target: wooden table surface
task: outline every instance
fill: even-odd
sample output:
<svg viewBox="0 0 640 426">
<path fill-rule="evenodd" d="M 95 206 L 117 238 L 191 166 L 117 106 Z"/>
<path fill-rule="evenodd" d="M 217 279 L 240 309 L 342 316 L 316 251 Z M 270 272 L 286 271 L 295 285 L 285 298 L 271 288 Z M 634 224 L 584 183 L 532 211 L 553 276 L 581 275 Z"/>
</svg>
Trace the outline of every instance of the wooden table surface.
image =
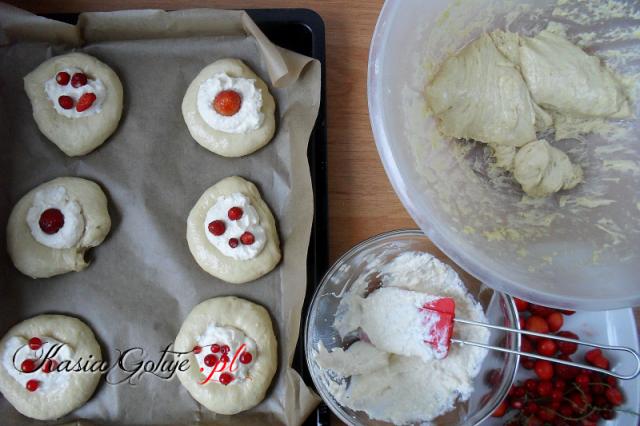
<svg viewBox="0 0 640 426">
<path fill-rule="evenodd" d="M 176 9 L 199 7 L 237 8 L 308 8 L 314 10 L 322 16 L 326 27 L 326 65 L 327 101 L 330 237 L 330 261 L 334 260 L 358 242 L 382 232 L 402 228 L 415 228 L 416 224 L 407 213 L 389 183 L 376 149 L 369 121 L 366 88 L 368 51 L 371 38 L 383 0 L 198 0 L 72 0 L 49 2 L 38 0 L 9 0 L 20 7 L 37 13 L 100 11 L 147 8 Z M 433 252 L 439 256 L 445 257 L 434 245 Z M 636 308 L 636 318 L 640 320 L 640 310 Z M 463 273 L 468 280 L 473 278 Z"/>
</svg>

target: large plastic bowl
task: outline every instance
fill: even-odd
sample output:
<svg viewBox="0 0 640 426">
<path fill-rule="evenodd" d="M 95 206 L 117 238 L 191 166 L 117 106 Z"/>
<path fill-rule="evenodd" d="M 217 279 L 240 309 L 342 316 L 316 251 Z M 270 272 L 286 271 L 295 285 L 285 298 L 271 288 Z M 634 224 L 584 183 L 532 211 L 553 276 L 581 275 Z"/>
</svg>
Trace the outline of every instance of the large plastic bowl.
<svg viewBox="0 0 640 426">
<path fill-rule="evenodd" d="M 322 398 L 339 418 L 349 425 L 384 426 L 390 423 L 372 420 L 364 412 L 354 411 L 340 404 L 331 394 L 334 379 L 329 371 L 323 369 L 316 363 L 314 354 L 320 341 L 330 352 L 333 348 L 346 346 L 333 326 L 334 321 L 341 298 L 361 275 L 376 274 L 379 269 L 399 255 L 409 251 L 428 252 L 431 246 L 429 241 L 420 230 L 402 230 L 387 233 L 371 238 L 355 246 L 345 254 L 329 269 L 315 293 L 308 312 L 305 327 L 305 352 L 308 366 L 314 383 Z M 457 404 L 454 410 L 439 417 L 429 424 L 448 426 L 460 425 L 471 426 L 479 424 L 491 414 L 505 397 L 510 388 L 516 373 L 519 359 L 518 355 L 494 351 L 489 351 L 474 382 L 474 390 L 467 402 Z M 518 314 L 512 298 L 476 282 L 464 282 L 468 290 L 483 307 L 489 323 L 515 328 L 519 326 Z M 491 330 L 489 344 L 515 350 L 520 349 L 520 335 Z M 449 266 L 455 267 L 449 260 Z"/>
<path fill-rule="evenodd" d="M 560 141 L 559 146 L 585 169 L 585 181 L 576 188 L 545 200 L 523 199 L 521 191 L 506 174 L 497 176 L 488 168 L 487 152 L 482 145 L 444 139 L 438 132 L 424 102 L 425 86 L 443 60 L 483 32 L 509 25 L 509 29 L 532 36 L 549 22 L 555 1 L 534 1 L 539 12 L 526 11 L 526 1 L 500 3 L 495 1 L 387 0 L 380 15 L 371 45 L 368 75 L 368 103 L 376 144 L 387 174 L 397 194 L 413 218 L 434 243 L 460 266 L 491 287 L 544 305 L 570 309 L 603 310 L 640 305 L 640 134 L 637 119 L 626 122 L 630 137 L 613 145 L 607 137 L 589 135 L 584 143 L 576 140 Z M 606 57 L 610 44 L 597 42 L 597 35 L 593 42 L 585 39 L 586 50 L 602 55 L 617 72 L 640 71 L 640 59 L 626 62 L 614 56 Z M 609 31 L 636 21 L 620 18 L 609 24 L 592 27 L 582 25 L 578 31 Z M 616 46 L 632 54 L 640 53 L 640 39 L 636 37 Z M 564 19 L 570 40 L 577 32 L 568 19 Z M 588 206 L 593 199 L 606 200 L 600 207 Z M 628 7 L 640 13 L 640 4 L 630 1 Z M 637 77 L 632 87 L 639 88 Z"/>
</svg>

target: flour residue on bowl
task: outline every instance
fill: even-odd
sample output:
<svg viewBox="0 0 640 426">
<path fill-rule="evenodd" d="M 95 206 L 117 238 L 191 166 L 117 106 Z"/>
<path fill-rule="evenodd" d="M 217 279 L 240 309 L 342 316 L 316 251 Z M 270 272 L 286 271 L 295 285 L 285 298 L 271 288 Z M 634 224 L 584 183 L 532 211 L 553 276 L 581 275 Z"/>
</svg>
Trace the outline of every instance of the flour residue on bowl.
<svg viewBox="0 0 640 426">
<path fill-rule="evenodd" d="M 505 260 L 510 259 L 511 274 L 537 274 L 540 280 L 553 280 L 575 267 L 595 267 L 602 265 L 629 270 L 640 255 L 640 216 L 637 209 L 640 184 L 640 148 L 637 143 L 640 130 L 638 98 L 640 87 L 640 4 L 613 0 L 604 2 L 576 1 L 501 2 L 475 0 L 452 3 L 440 16 L 420 30 L 422 50 L 415 53 L 415 74 L 403 90 L 405 133 L 414 154 L 416 170 L 424 180 L 421 185 L 432 206 L 433 226 L 443 236 L 465 235 L 465 247 L 492 252 L 492 258 L 502 262 L 487 261 L 488 267 L 504 267 Z M 626 120 L 567 120 L 557 123 L 555 146 L 568 154 L 571 159 L 584 170 L 583 183 L 570 191 L 563 191 L 546 199 L 534 199 L 524 196 L 509 174 L 496 165 L 491 151 L 482 144 L 444 139 L 437 130 L 424 99 L 424 90 L 444 60 L 481 34 L 498 28 L 531 37 L 545 30 L 560 34 L 592 55 L 599 57 L 621 82 L 632 106 L 633 118 Z"/>
<path fill-rule="evenodd" d="M 379 329 L 381 315 L 377 316 L 378 321 L 370 322 L 371 310 L 381 311 L 387 302 L 390 313 L 397 298 L 406 297 L 421 301 L 435 296 L 453 298 L 456 303 L 456 317 L 483 322 L 487 322 L 482 308 L 471 296 L 455 271 L 429 254 L 421 252 L 404 252 L 387 263 L 365 268 L 341 299 L 333 324 L 343 342 L 355 342 L 350 345 L 338 346 L 327 349 L 321 341 L 311 357 L 320 368 L 320 377 L 338 403 L 352 409 L 366 412 L 370 418 L 401 424 L 430 421 L 447 412 L 468 399 L 473 391 L 473 380 L 478 373 L 487 352 L 480 348 L 453 344 L 445 358 L 438 360 L 436 354 L 420 346 L 420 342 L 388 336 L 389 330 Z M 455 324 L 453 337 L 474 342 L 488 343 L 490 333 L 486 328 Z M 406 337 L 419 339 L 420 328 L 407 327 Z M 403 341 L 403 347 L 390 347 L 380 340 L 386 335 L 393 342 Z M 384 291 L 384 297 L 374 301 L 368 299 Z M 396 316 L 390 315 L 387 320 L 391 326 Z M 363 330 L 368 330 L 375 339 L 369 339 Z M 408 356 L 402 351 L 410 351 L 415 356 Z"/>
</svg>

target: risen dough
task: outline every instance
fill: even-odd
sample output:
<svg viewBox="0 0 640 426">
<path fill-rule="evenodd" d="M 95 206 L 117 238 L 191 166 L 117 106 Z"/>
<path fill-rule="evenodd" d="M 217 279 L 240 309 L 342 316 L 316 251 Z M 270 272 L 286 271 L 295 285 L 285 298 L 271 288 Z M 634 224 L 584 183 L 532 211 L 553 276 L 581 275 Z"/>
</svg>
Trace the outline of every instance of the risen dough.
<svg viewBox="0 0 640 426">
<path fill-rule="evenodd" d="M 582 179 L 583 173 L 580 166 L 572 164 L 567 155 L 544 140 L 539 140 L 529 143 L 520 149 L 515 156 L 513 174 L 515 178 L 521 185 L 524 192 L 533 197 L 544 197 L 563 189 L 570 189 L 576 186 Z"/>
<path fill-rule="evenodd" d="M 473 139 L 490 145 L 498 167 L 511 171 L 529 196 L 544 197 L 562 189 L 571 189 L 581 181 L 583 174 L 580 166 L 573 165 L 565 154 L 545 141 L 537 139 L 536 132 L 543 131 L 559 123 L 572 122 L 576 120 L 626 117 L 630 115 L 630 107 L 620 85 L 608 69 L 596 57 L 590 56 L 561 36 L 545 31 L 532 38 L 498 30 L 481 36 L 469 44 L 457 54 L 447 59 L 426 89 L 427 102 L 438 121 L 439 130 L 447 137 Z M 556 136 L 566 134 L 564 130 L 558 130 Z"/>
<path fill-rule="evenodd" d="M 100 379 L 101 371 L 91 372 L 73 372 L 68 374 L 69 382 L 67 386 L 58 392 L 48 392 L 46 396 L 37 392 L 30 392 L 13 378 L 9 374 L 4 367 L 0 365 L 0 390 L 6 399 L 23 415 L 40 420 L 51 420 L 61 417 L 83 405 L 93 394 Z M 102 360 L 100 347 L 91 329 L 84 323 L 76 318 L 60 315 L 40 315 L 24 321 L 10 329 L 0 342 L 0 353 L 4 353 L 7 341 L 11 336 L 18 336 L 27 339 L 40 336 L 47 336 L 69 345 L 73 350 L 73 362 L 80 359 L 87 360 L 91 354 L 94 360 Z"/>
<path fill-rule="evenodd" d="M 448 137 L 471 139 L 493 144 L 519 146 L 535 139 L 536 125 L 535 107 L 525 83 L 516 67 L 501 54 L 489 36 L 485 34 L 465 47 L 460 53 L 448 59 L 426 89 L 426 97 L 430 107 L 439 120 L 439 130 Z"/>
<path fill-rule="evenodd" d="M 183 116 L 192 137 L 205 148 L 217 154 L 227 157 L 238 157 L 250 154 L 264 146 L 272 139 L 275 131 L 275 102 L 265 82 L 240 60 L 236 59 L 221 59 L 205 67 L 196 77 L 189 86 L 182 103 L 182 110 Z M 256 87 L 262 91 L 262 110 L 264 120 L 261 126 L 255 130 L 244 133 L 235 134 L 216 130 L 207 124 L 200 115 L 197 108 L 197 94 L 202 83 L 218 73 L 225 73 L 231 77 L 240 77 L 254 79 Z"/>
<path fill-rule="evenodd" d="M 81 271 L 89 265 L 84 258 L 85 252 L 90 248 L 99 245 L 104 239 L 110 230 L 111 222 L 107 208 L 107 199 L 100 187 L 95 183 L 85 179 L 74 177 L 62 177 L 44 183 L 33 189 L 23 196 L 14 207 L 9 218 L 7 229 L 7 250 L 16 268 L 25 274 L 34 278 L 44 278 L 72 271 Z M 67 190 L 68 194 L 80 204 L 85 221 L 84 233 L 75 246 L 67 249 L 54 249 L 41 244 L 34 239 L 26 221 L 27 213 L 33 202 L 35 194 L 38 190 L 58 186 L 62 186 Z"/>
<path fill-rule="evenodd" d="M 109 67 L 94 57 L 81 53 L 72 53 L 52 58 L 44 62 L 24 78 L 24 87 L 31 101 L 34 118 L 41 132 L 67 155 L 76 156 L 87 154 L 102 144 L 116 129 L 122 113 L 123 101 L 123 90 L 121 82 L 115 72 Z M 82 69 L 90 78 L 96 78 L 102 81 L 106 89 L 106 96 L 102 104 L 102 110 L 97 114 L 85 117 L 75 118 L 68 118 L 58 113 L 54 108 L 45 91 L 45 82 L 55 76 L 59 70 L 72 67 Z"/>
<path fill-rule="evenodd" d="M 533 38 L 521 37 L 520 60 L 522 72 L 533 98 L 540 106 L 553 112 L 571 116 L 624 118 L 630 115 L 629 104 L 619 84 L 608 69 L 603 66 L 599 58 L 587 54 L 564 38 L 548 31 L 542 31 Z"/>
<path fill-rule="evenodd" d="M 257 343 L 258 354 L 250 370 L 251 380 L 225 386 L 217 382 L 211 381 L 203 385 L 203 376 L 200 372 L 194 354 L 190 353 L 187 356 L 189 360 L 189 369 L 185 371 L 178 370 L 177 375 L 182 384 L 194 399 L 210 410 L 217 413 L 231 415 L 252 408 L 263 400 L 277 368 L 277 343 L 269 314 L 266 309 L 258 305 L 236 297 L 220 297 L 207 300 L 196 306 L 186 318 L 176 338 L 175 350 L 180 352 L 190 352 L 196 344 L 209 325 L 236 327 Z"/>
<path fill-rule="evenodd" d="M 281 256 L 279 245 L 279 240 L 274 217 L 266 204 L 262 199 L 258 190 L 254 184 L 240 177 L 234 176 L 223 179 L 205 191 L 193 208 L 188 216 L 186 237 L 190 251 L 198 264 L 208 273 L 230 283 L 244 283 L 257 279 L 272 270 L 279 263 Z M 267 239 L 265 246 L 256 257 L 246 260 L 238 260 L 224 255 L 207 239 L 204 228 L 207 212 L 216 202 L 218 197 L 240 192 L 248 198 L 260 217 L 260 224 L 264 229 Z"/>
</svg>

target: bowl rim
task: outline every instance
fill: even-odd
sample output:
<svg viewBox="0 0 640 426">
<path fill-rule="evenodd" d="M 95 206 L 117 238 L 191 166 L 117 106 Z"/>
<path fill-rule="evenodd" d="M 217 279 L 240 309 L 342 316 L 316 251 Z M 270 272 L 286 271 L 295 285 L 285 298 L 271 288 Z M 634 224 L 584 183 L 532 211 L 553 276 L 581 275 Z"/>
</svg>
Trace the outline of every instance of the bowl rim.
<svg viewBox="0 0 640 426">
<path fill-rule="evenodd" d="M 304 334 L 304 348 L 307 365 L 314 386 L 324 402 L 337 417 L 347 425 L 357 426 L 361 423 L 354 423 L 353 419 L 347 416 L 340 407 L 336 406 L 333 396 L 327 392 L 313 372 L 315 368 L 312 363 L 311 349 L 309 342 L 311 323 L 311 316 L 315 311 L 320 292 L 325 286 L 332 275 L 343 265 L 345 260 L 356 255 L 364 249 L 377 242 L 383 241 L 392 237 L 412 237 L 429 240 L 428 236 L 419 228 L 404 228 L 377 234 L 358 243 L 345 252 L 331 265 L 314 291 L 305 317 Z M 509 376 L 496 391 L 499 396 L 481 418 L 477 419 L 474 425 L 479 425 L 489 417 L 506 397 L 517 376 L 520 360 L 520 354 L 510 354 L 514 367 L 507 371 Z M 489 287 L 493 292 L 504 299 L 507 303 L 506 307 L 514 319 L 514 328 L 520 329 L 519 320 L 519 314 L 513 297 L 508 294 Z M 521 333 L 514 333 L 516 351 L 521 351 Z M 433 256 L 437 258 L 433 253 L 427 252 Z"/>
<path fill-rule="evenodd" d="M 384 67 L 384 46 L 390 32 L 393 19 L 402 6 L 402 0 L 386 0 L 382 8 L 376 23 L 369 50 L 367 73 L 367 100 L 370 123 L 377 150 L 387 176 L 396 194 L 409 214 L 436 246 L 460 267 L 482 282 L 497 290 L 546 306 L 563 309 L 582 310 L 620 309 L 637 305 L 640 301 L 640 293 L 633 295 L 621 295 L 603 300 L 587 297 L 582 294 L 565 295 L 547 293 L 541 290 L 529 287 L 519 280 L 495 274 L 492 269 L 473 257 L 465 254 L 446 237 L 439 224 L 420 218 L 419 209 L 409 194 L 407 182 L 396 162 L 392 147 L 392 138 L 387 134 L 388 130 L 384 119 L 384 113 L 380 96 L 384 91 L 381 80 L 378 76 Z M 427 212 L 431 203 L 425 203 Z"/>
</svg>

